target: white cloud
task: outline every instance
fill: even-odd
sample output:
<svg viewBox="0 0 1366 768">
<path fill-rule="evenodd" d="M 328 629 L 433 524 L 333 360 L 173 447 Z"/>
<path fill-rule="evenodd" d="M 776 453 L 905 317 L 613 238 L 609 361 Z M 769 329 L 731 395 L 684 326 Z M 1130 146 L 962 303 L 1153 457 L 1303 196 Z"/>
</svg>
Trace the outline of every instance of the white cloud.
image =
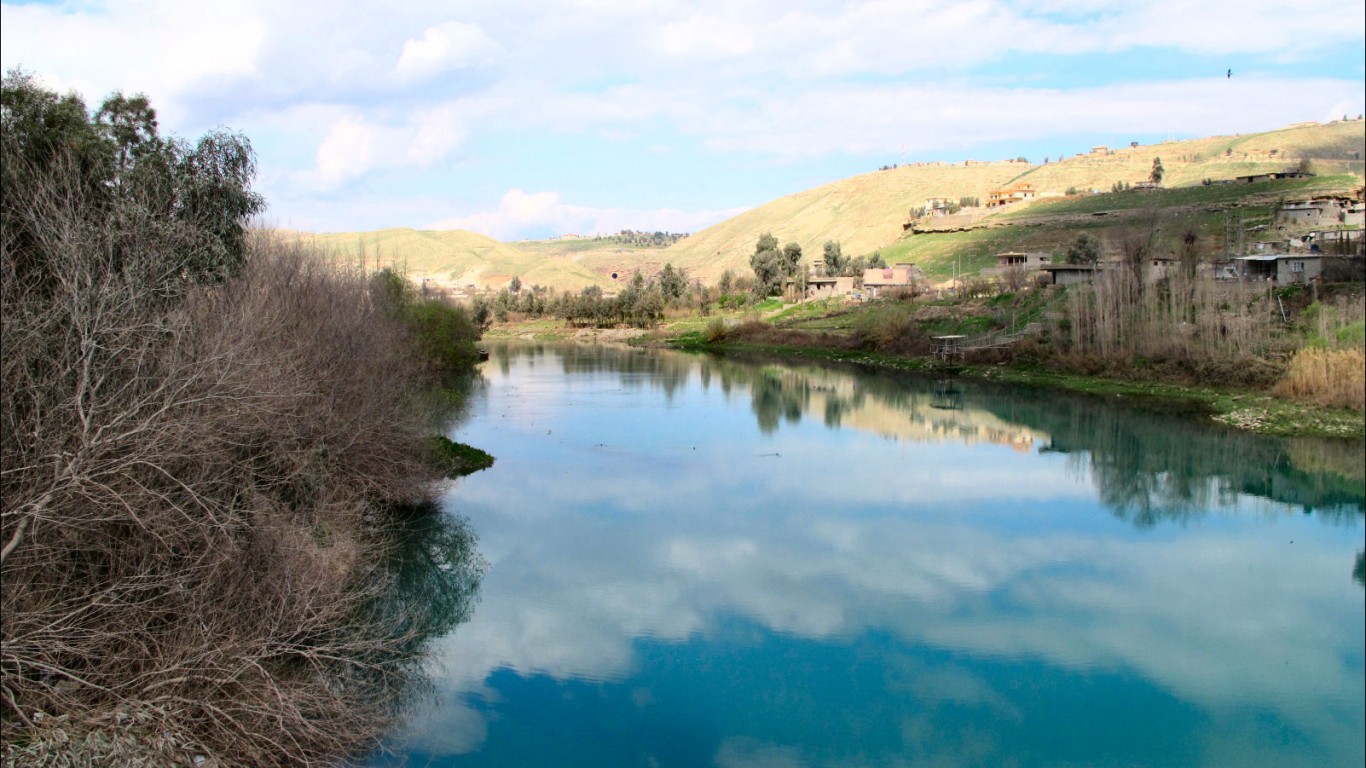
<svg viewBox="0 0 1366 768">
<path fill-rule="evenodd" d="M 493 147 L 513 134 L 536 156 L 547 141 L 568 152 L 584 137 L 692 153 L 750 154 L 789 162 L 881 152 L 970 152 L 975 144 L 1114 131 L 1172 135 L 1242 132 L 1363 112 L 1360 59 L 1345 67 L 1330 59 L 1317 79 L 1275 75 L 1281 62 L 1322 55 L 1323 46 L 1362 42 L 1366 10 L 1358 0 L 1328 0 L 1306 6 L 1250 0 L 1234 11 L 1190 0 L 1054 0 L 1043 6 L 995 0 L 947 3 L 870 0 L 863 2 L 632 2 L 597 0 L 532 3 L 422 2 L 383 6 L 351 0 L 242 0 L 229 9 L 212 4 L 133 0 L 116 4 L 0 5 L 3 66 L 23 65 L 61 88 L 77 88 L 93 103 L 115 88 L 149 94 L 167 132 L 192 136 L 217 125 L 272 124 L 269 135 L 258 142 L 263 177 L 292 178 L 270 202 L 287 216 L 312 205 L 315 216 L 329 218 L 309 195 L 348 196 L 373 172 L 412 171 L 451 161 L 466 146 Z M 1127 84 L 1063 89 L 1006 87 L 1056 70 L 1059 57 L 1086 53 L 1085 66 L 1104 65 L 1106 53 L 1151 51 L 1153 56 L 1237 54 L 1253 58 L 1267 74 L 1238 71 L 1232 81 L 1191 77 L 1139 83 L 1130 69 L 1094 78 Z M 539 209 L 548 226 L 582 229 L 641 224 L 557 201 Z M 490 178 L 492 163 L 476 181 L 452 175 L 452 184 L 498 190 L 545 181 Z M 325 127 L 279 119 L 309 104 L 337 113 Z M 662 226 L 680 230 L 703 215 L 661 210 Z M 518 214 L 498 209 L 478 214 L 488 230 Z M 627 147 L 619 162 L 643 165 L 651 160 Z M 327 228 L 345 228 L 341 202 Z M 1019 67 L 1019 53 L 1050 63 Z M 552 184 L 572 200 L 568 180 Z"/>
<path fill-rule="evenodd" d="M 341 120 L 334 126 L 317 150 L 316 165 L 319 180 L 326 185 L 335 185 L 346 179 L 361 175 L 374 167 L 382 147 L 388 144 L 385 137 L 394 133 L 366 123 L 356 118 L 349 117 Z"/>
<path fill-rule="evenodd" d="M 530 193 L 514 188 L 503 195 L 497 210 L 444 218 L 430 225 L 431 229 L 463 229 L 481 233 L 504 241 L 566 233 L 589 234 L 609 234 L 625 229 L 653 231 L 694 232 L 742 212 L 740 208 L 708 211 L 686 211 L 675 209 L 594 208 L 564 202 L 559 193 L 550 191 Z"/>
<path fill-rule="evenodd" d="M 1361 591 L 1343 569 L 1358 546 L 1360 525 L 1337 531 L 1268 501 L 1265 519 L 1249 522 L 1259 504 L 1221 498 L 1230 519 L 1127 535 L 1095 499 L 1095 490 L 1055 455 L 958 456 L 962 443 L 893 444 L 849 428 L 835 445 L 794 424 L 769 438 L 734 423 L 718 444 L 714 421 L 692 407 L 670 412 L 655 387 L 668 386 L 636 368 L 618 378 L 597 368 L 552 387 L 567 367 L 553 352 L 526 349 L 489 371 L 479 433 L 463 435 L 500 455 L 497 475 L 474 475 L 451 493 L 451 507 L 477 521 L 481 551 L 491 563 L 473 619 L 440 644 L 450 667 L 436 680 L 444 702 L 455 702 L 455 724 L 408 736 L 433 752 L 466 752 L 482 742 L 481 714 L 458 702 L 493 698 L 485 683 L 498 670 L 570 680 L 625 681 L 639 663 L 637 642 L 667 643 L 710 637 L 737 615 L 772 632 L 837 643 L 872 632 L 896 638 L 913 660 L 922 648 L 1002 664 L 1038 662 L 1081 675 L 1112 672 L 1147 682 L 1214 721 L 1248 712 L 1271 713 L 1316 738 L 1343 713 L 1360 712 Z M 720 399 L 743 421 L 752 379 L 737 375 L 726 388 L 724 363 L 674 355 L 658 358 L 660 369 L 685 382 L 679 400 Z M 957 669 L 909 669 L 905 680 L 918 698 L 985 704 L 1001 717 L 1019 716 L 1014 698 Z M 885 397 L 847 373 L 812 372 L 808 392 L 857 390 L 914 421 L 938 417 L 929 402 Z M 925 482 L 951 465 L 979 495 L 968 498 Z M 695 433 L 708 434 L 705 452 L 670 448 Z M 840 456 L 839 482 L 810 483 L 828 474 L 832 450 Z M 768 751 L 770 745 L 750 744 L 727 753 L 735 759 Z M 669 467 L 644 479 L 631 474 L 639 466 Z M 589 448 L 628 423 L 611 447 Z M 808 368 L 780 365 L 768 375 L 789 376 Z M 1265 732 L 1249 736 L 1249 747 L 1266 747 Z M 646 410 L 659 418 L 643 426 L 634 414 Z M 585 419 L 586 401 L 606 406 Z M 711 380 L 710 395 L 699 392 L 695 382 Z M 823 410 L 813 397 L 805 420 Z M 973 420 L 970 406 L 951 418 Z M 1323 744 L 1351 743 L 1333 733 Z M 1300 554 L 1287 557 L 1286 538 Z"/>
<path fill-rule="evenodd" d="M 414 79 L 432 76 L 448 69 L 468 67 L 494 59 L 503 52 L 503 48 L 486 33 L 478 24 L 450 21 L 426 30 L 421 39 L 409 39 L 404 43 L 401 55 L 395 67 L 395 73 L 400 77 Z"/>
<path fill-rule="evenodd" d="M 394 123 L 370 122 L 354 112 L 343 113 L 333 121 L 316 150 L 313 169 L 304 174 L 305 181 L 324 189 L 332 189 L 345 182 L 378 170 L 408 167 L 425 168 L 448 159 L 462 144 L 467 134 L 466 123 L 479 109 L 467 102 L 456 102 L 407 113 Z"/>
<path fill-rule="evenodd" d="M 810 89 L 795 93 L 775 93 L 748 89 L 719 94 L 707 118 L 681 125 L 717 151 L 809 156 L 874 150 L 889 151 L 906 145 L 917 151 L 966 147 L 985 142 L 1020 141 L 1091 132 L 1151 133 L 1199 136 L 1272 129 L 1294 122 L 1319 119 L 1326 111 L 1360 113 L 1364 99 L 1359 84 L 1344 80 L 1248 78 L 1229 80 L 1221 78 L 1143 83 L 1072 89 L 1010 88 L 940 85 L 879 85 Z M 780 121 L 766 117 L 780 110 L 804 116 L 802 120 Z"/>
<path fill-rule="evenodd" d="M 268 32 L 265 22 L 246 5 L 229 11 L 206 4 L 136 0 L 92 8 L 32 4 L 4 5 L 0 36 L 5 68 L 21 64 L 63 88 L 78 90 L 92 105 L 114 90 L 147 93 L 163 116 L 175 116 L 178 99 L 194 89 L 225 79 L 255 75 Z"/>
<path fill-rule="evenodd" d="M 661 50 L 672 55 L 694 55 L 706 58 L 722 58 L 738 56 L 752 51 L 755 46 L 754 35 L 747 30 L 742 22 L 724 20 L 715 16 L 699 13 L 686 19 L 665 24 L 659 30 L 657 39 Z"/>
</svg>

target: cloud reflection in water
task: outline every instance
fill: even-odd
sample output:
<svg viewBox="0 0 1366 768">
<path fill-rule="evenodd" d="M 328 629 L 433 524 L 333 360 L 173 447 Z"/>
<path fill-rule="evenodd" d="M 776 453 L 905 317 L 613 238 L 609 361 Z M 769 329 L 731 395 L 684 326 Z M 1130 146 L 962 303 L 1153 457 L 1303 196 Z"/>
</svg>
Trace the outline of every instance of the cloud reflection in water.
<svg viewBox="0 0 1366 768">
<path fill-rule="evenodd" d="M 1362 524 L 1350 478 L 1344 503 L 1315 490 L 1249 482 L 1264 467 L 1216 466 L 1178 455 L 1148 457 L 1140 467 L 1076 432 L 1048 431 L 1028 414 L 1069 405 L 1013 400 L 999 392 L 960 391 L 956 409 L 934 409 L 939 384 L 837 371 L 596 350 L 564 358 L 540 350 L 534 369 L 515 353 L 489 372 L 486 397 L 461 437 L 498 455 L 497 470 L 469 478 L 453 491 L 449 504 L 475 522 L 490 567 L 475 619 L 445 641 L 440 689 L 444 703 L 406 733 L 404 747 L 429 754 L 461 754 L 484 746 L 503 693 L 489 682 L 499 675 L 635 686 L 637 700 L 653 700 L 639 679 L 648 648 L 734 643 L 737 625 L 760 630 L 749 642 L 851 647 L 885 634 L 897 650 L 881 658 L 884 691 L 903 693 L 931 713 L 950 707 L 980 708 L 1002 724 L 1034 716 L 1026 697 L 983 679 L 989 667 L 1046 667 L 1064 676 L 1119 675 L 1198 709 L 1209 724 L 1200 737 L 1207 758 L 1232 759 L 1271 749 L 1257 719 L 1271 717 L 1311 746 L 1278 756 L 1291 762 L 1306 752 L 1357 760 L 1361 744 L 1363 627 L 1362 593 L 1345 568 L 1360 547 Z M 1102 479 L 1079 455 L 1140 472 L 1182 463 L 1196 466 L 1181 482 L 1137 483 L 1119 495 L 1132 504 L 1135 488 L 1154 488 L 1142 521 L 1126 517 L 1126 505 L 1106 507 Z M 779 744 L 740 731 L 719 737 L 712 760 L 718 765 L 806 764 L 802 744 Z M 803 407 L 768 430 L 745 397 L 757 381 L 780 381 Z M 902 723 L 903 743 L 938 744 L 945 757 L 956 749 L 925 720 Z M 1324 522 L 1288 506 L 1311 492 L 1337 510 Z M 1226 453 L 1233 464 L 1268 449 L 1256 441 Z M 1188 419 L 1147 417 L 1159 431 L 1190 429 Z M 1253 496 L 1239 486 L 1280 487 L 1273 498 Z M 836 426 L 824 418 L 836 396 L 844 399 Z M 1086 411 L 1070 419 L 1094 429 L 1100 416 Z M 1103 425 L 1123 435 L 1127 417 L 1112 416 Z M 926 658 L 945 652 L 955 663 L 930 663 Z M 1002 413 L 1026 414 L 1015 426 Z"/>
</svg>

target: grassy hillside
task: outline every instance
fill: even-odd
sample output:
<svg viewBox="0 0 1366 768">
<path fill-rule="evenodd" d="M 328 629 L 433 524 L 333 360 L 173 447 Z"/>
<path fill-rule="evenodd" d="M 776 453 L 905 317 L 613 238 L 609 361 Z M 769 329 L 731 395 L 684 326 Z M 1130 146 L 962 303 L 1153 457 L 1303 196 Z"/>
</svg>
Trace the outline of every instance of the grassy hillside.
<svg viewBox="0 0 1366 768">
<path fill-rule="evenodd" d="M 539 241 L 517 241 L 514 245 L 540 262 L 550 263 L 564 262 L 591 273 L 599 284 L 605 286 L 619 284 L 637 270 L 646 276 L 655 273 L 666 264 L 665 248 L 629 244 L 606 238 L 576 238 Z M 552 282 L 542 282 L 546 285 L 560 285 Z"/>
<path fill-rule="evenodd" d="M 1359 184 L 1366 165 L 1366 122 L 1356 120 L 1294 126 L 1262 133 L 1211 137 L 1095 151 L 1043 164 L 1016 162 L 926 163 L 863 174 L 783 197 L 696 233 L 665 249 L 638 247 L 591 238 L 503 243 L 470 232 L 393 229 L 376 232 L 294 236 L 314 240 L 347 261 L 365 254 L 367 264 L 398 264 L 414 279 L 428 279 L 454 288 L 501 288 L 516 274 L 523 282 L 573 290 L 595 284 L 608 289 L 637 269 L 648 276 L 669 262 L 710 283 L 728 269 L 745 275 L 758 236 L 769 231 L 782 243 L 799 242 L 808 261 L 818 257 L 826 240 L 839 242 L 846 256 L 869 255 L 879 250 L 888 261 L 913 261 L 935 277 L 948 277 L 956 267 L 970 272 L 992 264 L 993 254 L 1002 249 L 1054 250 L 1085 228 L 1104 234 L 1139 216 L 1162 220 L 1165 231 L 1196 229 L 1207 251 L 1222 248 L 1225 208 L 1246 208 L 1242 214 L 1257 216 L 1278 197 L 1305 196 L 1325 191 L 1344 192 Z M 933 197 L 985 199 L 989 191 L 1017 182 L 1031 184 L 1041 199 L 999 210 L 970 223 L 970 231 L 908 235 L 902 230 L 909 211 Z M 1304 160 L 1320 178 L 1307 182 L 1203 187 L 1201 182 L 1296 168 Z M 1155 157 L 1163 160 L 1165 191 L 1060 198 L 1069 189 L 1108 190 L 1117 182 L 1147 181 Z"/>
<path fill-rule="evenodd" d="M 1215 137 L 1109 149 L 1039 165 L 1006 162 L 966 165 L 913 165 L 857 176 L 776 200 L 698 233 L 665 251 L 666 258 L 710 280 L 727 268 L 744 272 L 760 234 L 771 231 L 782 243 L 797 241 L 809 259 L 818 255 L 825 240 L 839 240 L 847 256 L 881 252 L 886 260 L 919 262 L 932 276 L 948 277 L 956 267 L 971 272 L 994 263 L 993 253 L 1010 248 L 1049 251 L 1070 238 L 1065 230 L 1098 226 L 1086 220 L 1058 220 L 1050 232 L 1041 218 L 1088 214 L 1107 209 L 1172 209 L 1161 216 L 1197 228 L 1206 239 L 1222 233 L 1222 223 L 1188 208 L 1233 204 L 1248 197 L 1308 195 L 1324 191 L 1346 191 L 1360 182 L 1366 154 L 1366 123 L 1358 120 L 1290 127 L 1265 133 Z M 1015 226 L 1010 229 L 905 236 L 902 229 L 909 210 L 933 196 L 986 198 L 987 191 L 1015 183 L 1030 183 L 1039 195 L 1062 194 L 1071 188 L 1108 190 L 1117 182 L 1147 181 L 1155 158 L 1163 160 L 1165 191 L 1043 200 L 1027 205 L 1008 206 L 978 224 Z M 1294 168 L 1306 158 L 1311 170 L 1330 178 L 1308 182 L 1203 187 L 1201 182 Z"/>
<path fill-rule="evenodd" d="M 1362 183 L 1362 176 L 1339 174 L 1308 179 L 1281 180 L 1248 184 L 1199 186 L 1088 195 L 1042 200 L 1026 205 L 1011 206 L 960 230 L 909 234 L 882 250 L 887 260 L 918 263 L 929 277 L 937 280 L 995 265 L 995 254 L 1007 250 L 1061 253 L 1083 231 L 1101 240 L 1105 258 L 1118 258 L 1122 240 L 1136 231 L 1156 233 L 1156 252 L 1174 257 L 1182 247 L 1183 236 L 1194 232 L 1198 250 L 1207 256 L 1225 251 L 1225 235 L 1243 229 L 1245 245 L 1264 237 L 1274 238 L 1276 233 L 1259 228 L 1271 224 L 1280 202 L 1324 194 L 1348 194 Z"/>
<path fill-rule="evenodd" d="M 395 266 L 417 282 L 428 280 L 446 287 L 467 289 L 500 288 L 517 275 L 526 284 L 539 284 L 574 289 L 602 282 L 597 275 L 569 260 L 540 258 L 536 252 L 498 241 L 483 235 L 461 230 L 437 231 L 395 228 L 370 232 L 325 234 L 289 233 L 294 237 L 316 244 L 344 263 L 364 263 L 367 269 Z"/>
<path fill-rule="evenodd" d="M 869 254 L 898 240 L 910 209 L 923 205 L 927 197 L 985 197 L 987 193 L 1032 167 L 1025 163 L 1001 162 L 997 163 L 907 165 L 848 178 L 772 201 L 700 232 L 668 248 L 663 256 L 676 266 L 682 266 L 706 282 L 714 281 L 727 268 L 743 274 L 749 272 L 749 258 L 761 233 L 770 232 L 783 244 L 794 241 L 800 244 L 807 259 L 820 255 L 825 241 L 838 241 L 847 255 Z"/>
<path fill-rule="evenodd" d="M 1105 154 L 1090 153 L 1031 168 L 1015 180 L 1030 183 L 1040 192 L 1064 192 L 1069 188 L 1107 190 L 1117 181 L 1135 182 L 1148 180 L 1154 158 L 1161 158 L 1164 169 L 1164 186 L 1171 187 L 1198 185 L 1205 179 L 1230 179 L 1243 175 L 1292 169 L 1303 159 L 1309 160 L 1312 171 L 1322 174 L 1361 173 L 1366 152 L 1366 123 L 1356 120 L 1297 126 L 1262 133 L 1211 137 L 1132 147 L 1108 148 Z"/>
</svg>

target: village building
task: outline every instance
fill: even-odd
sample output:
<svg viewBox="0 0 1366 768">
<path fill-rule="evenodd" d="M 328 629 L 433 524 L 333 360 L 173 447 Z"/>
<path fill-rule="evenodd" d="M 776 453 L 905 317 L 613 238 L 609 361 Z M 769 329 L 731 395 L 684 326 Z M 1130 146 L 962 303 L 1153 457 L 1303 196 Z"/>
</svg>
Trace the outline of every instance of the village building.
<svg viewBox="0 0 1366 768">
<path fill-rule="evenodd" d="M 998 276 L 1003 275 L 1012 270 L 1016 270 L 1024 272 L 1032 272 L 1040 270 L 1044 265 L 1051 263 L 1051 254 L 1044 252 L 1018 252 L 1010 251 L 997 254 L 997 266 L 981 269 L 982 276 Z"/>
<path fill-rule="evenodd" d="M 1103 267 L 1098 265 L 1080 264 L 1063 264 L 1042 264 L 1039 269 L 1049 276 L 1053 285 L 1069 285 L 1093 282 L 1097 275 L 1103 271 Z"/>
<path fill-rule="evenodd" d="M 1233 260 L 1239 264 L 1239 276 L 1244 279 L 1270 281 L 1280 285 L 1300 284 L 1314 281 L 1322 274 L 1323 258 L 1317 254 L 1259 254 L 1248 256 L 1240 256 Z"/>
<path fill-rule="evenodd" d="M 1361 201 L 1346 197 L 1326 196 L 1304 200 L 1287 202 L 1281 205 L 1276 214 L 1276 224 L 1292 226 L 1333 226 L 1338 225 L 1361 226 L 1363 222 L 1363 212 L 1366 208 Z"/>
<path fill-rule="evenodd" d="M 1037 195 L 1031 184 L 1020 183 L 1001 189 L 990 191 L 986 203 L 986 207 L 998 207 L 1032 199 Z"/>
<path fill-rule="evenodd" d="M 1155 256 L 1150 258 L 1145 266 L 1145 282 L 1155 282 L 1176 273 L 1179 268 L 1179 259 L 1172 256 Z"/>
<path fill-rule="evenodd" d="M 1297 239 L 1289 240 L 1289 245 L 1305 248 L 1314 253 L 1345 255 L 1361 252 L 1363 240 L 1363 228 L 1337 229 L 1312 231 Z"/>
<path fill-rule="evenodd" d="M 863 288 L 873 297 L 878 296 L 880 291 L 891 289 L 912 287 L 923 279 L 923 273 L 918 265 L 906 263 L 899 263 L 891 267 L 865 269 L 863 276 Z"/>
<path fill-rule="evenodd" d="M 1312 178 L 1316 175 L 1314 173 L 1298 171 L 1289 171 L 1285 172 L 1272 172 L 1234 177 L 1237 183 L 1255 183 L 1275 180 L 1296 179 Z"/>
<path fill-rule="evenodd" d="M 819 299 L 851 296 L 855 291 L 855 279 L 851 277 L 820 276 L 807 278 L 806 298 L 811 299 Z"/>
<path fill-rule="evenodd" d="M 925 215 L 932 216 L 938 216 L 947 215 L 953 207 L 956 207 L 958 203 L 956 198 L 946 197 L 931 197 L 926 199 L 924 205 Z"/>
</svg>

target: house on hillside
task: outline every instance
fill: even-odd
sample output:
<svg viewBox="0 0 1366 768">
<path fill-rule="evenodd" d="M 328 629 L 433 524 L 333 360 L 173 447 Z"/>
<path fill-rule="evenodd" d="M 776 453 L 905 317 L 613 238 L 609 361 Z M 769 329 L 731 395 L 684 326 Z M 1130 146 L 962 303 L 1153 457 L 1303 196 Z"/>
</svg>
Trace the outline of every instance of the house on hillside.
<svg viewBox="0 0 1366 768">
<path fill-rule="evenodd" d="M 1256 255 L 1236 257 L 1234 261 L 1238 263 L 1238 274 L 1243 279 L 1271 281 L 1279 285 L 1301 284 L 1316 280 L 1322 273 L 1323 258 L 1318 254 L 1260 254 Z"/>
<path fill-rule="evenodd" d="M 1329 226 L 1339 224 L 1361 224 L 1363 207 L 1360 202 L 1347 197 L 1324 196 L 1303 200 L 1286 202 L 1276 211 L 1276 223 L 1286 225 L 1315 226 Z"/>
<path fill-rule="evenodd" d="M 1009 251 L 996 254 L 997 263 L 995 267 L 985 268 L 980 271 L 983 276 L 1000 276 L 1012 270 L 1027 272 L 1039 271 L 1044 265 L 1051 263 L 1051 254 L 1043 252 L 1019 252 Z"/>
<path fill-rule="evenodd" d="M 899 263 L 891 267 L 868 269 L 864 270 L 863 277 L 863 288 L 873 297 L 878 296 L 880 291 L 898 288 L 910 288 L 923 279 L 923 273 L 918 265 L 906 263 Z"/>
<path fill-rule="evenodd" d="M 1040 265 L 1039 269 L 1050 276 L 1052 285 L 1069 285 L 1092 282 L 1104 269 L 1101 265 L 1078 264 L 1070 264 L 1064 263 Z"/>
<path fill-rule="evenodd" d="M 1154 256 L 1149 259 L 1145 266 L 1144 278 L 1146 282 L 1155 282 L 1176 273 L 1179 268 L 1180 260 L 1173 256 Z"/>
<path fill-rule="evenodd" d="M 998 207 L 1017 202 L 1033 199 L 1037 194 L 1030 183 L 1020 183 L 1001 189 L 990 191 L 987 198 L 986 207 Z"/>
<path fill-rule="evenodd" d="M 1277 180 L 1314 178 L 1314 173 L 1298 171 L 1289 171 L 1287 172 L 1273 172 L 1234 177 L 1238 183 L 1253 183 Z"/>
<path fill-rule="evenodd" d="M 820 276 L 807 278 L 806 298 L 811 299 L 818 299 L 851 296 L 854 292 L 855 279 L 851 277 L 836 277 Z"/>
<path fill-rule="evenodd" d="M 1361 227 L 1366 206 L 1354 197 L 1343 197 L 1343 195 L 1326 195 L 1308 200 L 1298 200 L 1284 203 L 1276 213 L 1276 224 L 1298 224 L 1313 227 L 1330 227 L 1337 224 L 1345 224 L 1349 227 Z"/>
<path fill-rule="evenodd" d="M 1300 245 L 1315 253 L 1338 254 L 1360 253 L 1363 240 L 1363 228 L 1354 229 L 1339 229 L 1315 231 L 1308 233 L 1298 240 Z"/>
<path fill-rule="evenodd" d="M 947 215 L 958 205 L 957 199 L 949 197 L 930 197 L 925 200 L 924 207 L 925 215 L 933 217 Z"/>
</svg>

